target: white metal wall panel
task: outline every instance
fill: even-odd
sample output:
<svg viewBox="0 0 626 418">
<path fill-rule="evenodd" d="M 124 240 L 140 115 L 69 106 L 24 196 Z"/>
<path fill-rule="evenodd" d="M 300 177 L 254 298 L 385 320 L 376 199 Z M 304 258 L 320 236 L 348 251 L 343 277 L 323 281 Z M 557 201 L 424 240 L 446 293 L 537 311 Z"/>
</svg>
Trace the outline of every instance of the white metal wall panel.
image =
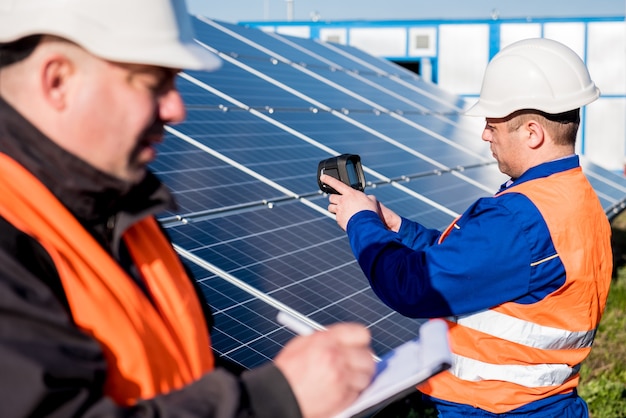
<svg viewBox="0 0 626 418">
<path fill-rule="evenodd" d="M 598 165 L 610 170 L 617 170 L 622 171 L 624 167 L 626 128 L 625 118 L 626 112 L 626 98 L 603 98 L 589 105 L 586 110 L 585 131 L 585 155 L 591 161 Z"/>
<path fill-rule="evenodd" d="M 277 33 L 285 35 L 298 37 L 303 38 L 310 38 L 310 26 L 278 26 L 276 30 Z"/>
<path fill-rule="evenodd" d="M 514 42 L 525 39 L 541 37 L 541 25 L 533 23 L 510 23 L 506 24 L 502 24 L 500 28 L 500 49 L 505 47 Z"/>
<path fill-rule="evenodd" d="M 598 103 L 590 106 L 587 111 L 585 153 L 592 162 L 611 170 L 623 170 L 626 144 L 626 98 L 623 97 L 626 92 L 626 22 L 590 22 L 588 27 L 587 64 L 592 77 L 599 87 L 602 95 Z"/>
<path fill-rule="evenodd" d="M 475 94 L 480 91 L 483 75 L 489 59 L 489 26 L 485 24 L 476 24 L 458 25 L 441 25 L 439 30 L 438 83 L 441 87 L 457 94 Z"/>
<path fill-rule="evenodd" d="M 407 51 L 407 32 L 405 28 L 401 27 L 390 27 L 386 28 L 354 28 L 350 29 L 349 40 L 349 44 L 354 47 L 361 49 L 373 55 L 380 56 L 405 56 Z"/>
<path fill-rule="evenodd" d="M 589 23 L 588 28 L 588 57 L 587 62 L 589 70 L 594 80 L 600 88 L 603 94 L 618 94 L 622 95 L 626 94 L 626 22 L 602 22 L 600 23 Z"/>
<path fill-rule="evenodd" d="M 585 24 L 581 22 L 572 22 L 562 23 L 546 23 L 544 26 L 544 37 L 558 41 L 568 46 L 582 58 L 584 59 L 586 55 L 585 50 Z"/>
</svg>

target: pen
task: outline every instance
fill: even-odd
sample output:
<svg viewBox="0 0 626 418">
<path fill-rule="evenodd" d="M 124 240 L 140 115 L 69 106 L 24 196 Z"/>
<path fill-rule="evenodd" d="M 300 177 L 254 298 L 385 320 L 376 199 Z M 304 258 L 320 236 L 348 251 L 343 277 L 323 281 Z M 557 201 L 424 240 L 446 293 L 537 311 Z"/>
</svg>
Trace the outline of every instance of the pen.
<svg viewBox="0 0 626 418">
<path fill-rule="evenodd" d="M 302 320 L 291 315 L 283 311 L 279 311 L 277 315 L 276 319 L 278 323 L 284 326 L 293 332 L 299 335 L 309 335 L 316 331 L 312 326 L 306 323 Z"/>
<path fill-rule="evenodd" d="M 284 311 L 279 311 L 276 318 L 277 322 L 288 329 L 295 333 L 295 334 L 304 336 L 309 335 L 316 331 L 325 329 L 322 325 L 316 325 L 321 328 L 316 328 L 297 317 Z M 380 358 L 377 355 L 373 354 L 373 357 L 376 362 L 380 362 Z"/>
</svg>

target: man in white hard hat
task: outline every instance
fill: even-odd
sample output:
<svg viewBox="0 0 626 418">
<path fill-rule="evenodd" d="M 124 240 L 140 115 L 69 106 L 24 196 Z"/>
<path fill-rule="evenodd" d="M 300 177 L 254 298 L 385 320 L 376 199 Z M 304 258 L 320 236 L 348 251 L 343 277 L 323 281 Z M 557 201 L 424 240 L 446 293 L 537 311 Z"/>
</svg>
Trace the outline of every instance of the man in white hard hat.
<svg viewBox="0 0 626 418">
<path fill-rule="evenodd" d="M 501 171 L 511 177 L 493 197 L 477 200 L 444 231 L 432 230 L 399 216 L 377 201 L 325 175 L 320 180 L 342 194 L 330 196 L 329 210 L 337 215 L 337 222 L 347 233 L 355 256 L 378 296 L 392 308 L 409 317 L 444 317 L 448 320 L 454 360 L 452 368 L 419 387 L 427 401 L 433 403 L 442 417 L 532 416 L 537 417 L 587 417 L 587 405 L 576 393 L 581 362 L 588 356 L 606 302 L 612 267 L 609 223 L 593 190 L 581 170 L 575 148 L 580 108 L 596 99 L 599 93 L 581 59 L 565 45 L 546 39 L 530 39 L 512 44 L 499 52 L 487 66 L 479 101 L 465 113 L 486 118 L 482 139 L 488 143 Z"/>
<path fill-rule="evenodd" d="M 173 205 L 171 195 L 146 167 L 155 157 L 154 146 L 162 140 L 164 124 L 182 121 L 186 113 L 174 82 L 179 68 L 214 70 L 220 61 L 193 41 L 190 20 L 182 0 L 0 0 L 0 416 L 5 417 L 43 416 L 154 417 L 328 417 L 350 404 L 369 382 L 374 370 L 369 331 L 359 324 L 339 324 L 309 336 L 294 338 L 270 364 L 238 374 L 216 366 L 210 347 L 211 313 L 155 220 L 154 214 Z"/>
</svg>

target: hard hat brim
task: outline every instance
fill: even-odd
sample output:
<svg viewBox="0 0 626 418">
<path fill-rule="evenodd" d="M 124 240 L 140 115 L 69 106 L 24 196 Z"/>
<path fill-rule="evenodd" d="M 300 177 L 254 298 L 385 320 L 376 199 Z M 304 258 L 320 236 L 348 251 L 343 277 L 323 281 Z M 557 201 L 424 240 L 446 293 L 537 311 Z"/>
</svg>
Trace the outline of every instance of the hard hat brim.
<svg viewBox="0 0 626 418">
<path fill-rule="evenodd" d="M 508 116 L 516 111 L 523 110 L 538 110 L 550 114 L 557 114 L 580 108 L 596 100 L 600 95 L 600 91 L 598 87 L 591 83 L 586 89 L 579 92 L 572 97 L 562 97 L 549 103 L 534 102 L 525 98 L 513 98 L 503 103 L 489 103 L 484 99 L 480 99 L 466 110 L 461 113 L 466 116 L 492 118 L 503 118 Z"/>
<path fill-rule="evenodd" d="M 176 33 L 166 30 L 145 36 L 138 30 L 134 32 L 110 30 L 87 17 L 78 20 L 76 15 L 69 14 L 58 8 L 52 8 L 44 13 L 35 14 L 21 11 L 13 11 L 9 14 L 0 14 L 0 43 L 12 42 L 24 37 L 37 34 L 53 35 L 72 41 L 98 57 L 115 62 L 151 65 L 180 69 L 213 71 L 221 67 L 221 60 L 214 54 L 197 43 L 189 33 Z"/>
</svg>

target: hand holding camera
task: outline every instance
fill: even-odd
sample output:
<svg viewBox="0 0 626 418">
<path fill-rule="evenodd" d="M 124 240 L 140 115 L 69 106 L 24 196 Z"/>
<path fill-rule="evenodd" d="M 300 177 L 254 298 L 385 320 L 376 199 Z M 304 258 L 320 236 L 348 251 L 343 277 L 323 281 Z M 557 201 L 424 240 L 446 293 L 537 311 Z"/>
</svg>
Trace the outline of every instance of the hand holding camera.
<svg viewBox="0 0 626 418">
<path fill-rule="evenodd" d="M 336 190 L 324 183 L 320 179 L 321 175 L 325 174 L 330 176 L 359 191 L 364 191 L 365 187 L 365 179 L 363 169 L 361 163 L 360 156 L 355 154 L 344 154 L 318 162 L 318 185 L 323 192 L 330 194 L 339 194 Z"/>
</svg>

